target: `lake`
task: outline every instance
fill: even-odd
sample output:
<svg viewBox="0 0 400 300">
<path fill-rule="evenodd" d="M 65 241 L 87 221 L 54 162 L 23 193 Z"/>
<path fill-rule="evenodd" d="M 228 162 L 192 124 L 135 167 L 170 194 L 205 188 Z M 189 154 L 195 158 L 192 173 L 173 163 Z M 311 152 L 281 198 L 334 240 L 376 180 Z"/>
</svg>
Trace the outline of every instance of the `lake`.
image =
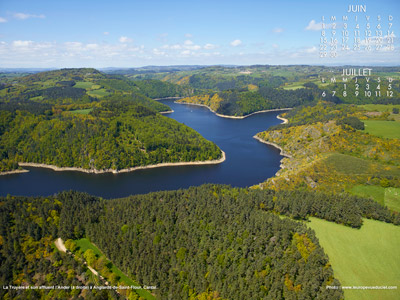
<svg viewBox="0 0 400 300">
<path fill-rule="evenodd" d="M 169 105 L 175 112 L 165 115 L 187 125 L 197 131 L 207 139 L 217 144 L 226 154 L 226 159 L 222 164 L 208 165 L 165 167 L 135 171 L 130 173 L 114 174 L 91 174 L 72 171 L 59 172 L 44 168 L 26 167 L 31 172 L 0 176 L 0 195 L 17 195 L 34 196 L 41 195 L 46 196 L 65 190 L 75 190 L 82 191 L 105 198 L 114 198 L 163 190 L 171 190 L 209 183 L 228 184 L 239 187 L 245 187 L 257 184 L 274 175 L 279 170 L 281 157 L 279 150 L 271 146 L 259 142 L 253 138 L 255 134 L 281 122 L 275 117 L 283 111 L 268 112 L 256 114 L 244 119 L 231 119 L 218 117 L 205 107 L 177 104 L 170 100 L 161 100 L 160 102 Z"/>
</svg>

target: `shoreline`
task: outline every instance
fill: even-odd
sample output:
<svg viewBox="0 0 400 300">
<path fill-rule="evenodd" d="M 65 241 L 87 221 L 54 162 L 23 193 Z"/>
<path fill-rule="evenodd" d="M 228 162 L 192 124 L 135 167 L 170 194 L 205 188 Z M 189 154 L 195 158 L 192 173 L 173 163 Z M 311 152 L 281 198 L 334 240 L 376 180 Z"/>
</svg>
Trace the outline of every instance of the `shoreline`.
<svg viewBox="0 0 400 300">
<path fill-rule="evenodd" d="M 288 124 L 289 120 L 288 122 L 288 119 L 281 117 L 278 115 L 277 118 L 278 119 L 283 121 L 284 122 L 280 124 Z"/>
<path fill-rule="evenodd" d="M 180 102 L 174 101 L 174 103 L 179 104 L 183 104 L 196 106 L 200 106 L 208 108 L 209 110 L 215 114 L 220 117 L 234 119 L 243 119 L 251 116 L 256 114 L 269 112 L 278 111 L 290 110 L 294 108 L 287 108 L 273 109 L 265 110 L 254 112 L 250 114 L 243 116 L 232 116 L 220 114 L 211 109 L 209 106 L 202 104 L 192 103 Z M 282 118 L 283 119 L 276 117 L 284 121 L 287 120 Z M 282 123 L 285 124 L 287 123 Z"/>
<path fill-rule="evenodd" d="M 7 175 L 16 174 L 29 172 L 29 170 L 21 169 L 16 169 L 16 170 L 1 172 L 0 171 L 0 176 L 3 175 Z"/>
<path fill-rule="evenodd" d="M 159 112 L 161 114 L 167 114 L 175 112 L 173 111 L 175 110 L 171 110 L 167 111 Z"/>
<path fill-rule="evenodd" d="M 291 155 L 287 153 L 278 145 L 272 142 L 269 142 L 262 139 L 256 135 L 254 135 L 253 138 L 254 138 L 260 142 L 266 144 L 270 145 L 280 150 L 280 155 L 281 155 L 288 158 L 292 158 L 292 155 Z"/>
<path fill-rule="evenodd" d="M 162 100 L 166 100 L 171 99 L 169 100 L 176 99 L 181 99 L 185 97 L 166 97 L 164 98 L 157 98 L 151 99 L 157 101 Z"/>
<path fill-rule="evenodd" d="M 75 171 L 93 174 L 98 174 L 111 173 L 116 174 L 132 172 L 138 170 L 149 169 L 153 168 L 166 167 L 182 166 L 191 165 L 201 165 L 218 164 L 223 162 L 226 160 L 226 156 L 225 152 L 221 150 L 222 156 L 220 159 L 214 160 L 199 161 L 189 162 L 176 162 L 162 163 L 151 165 L 134 167 L 125 169 L 117 170 L 108 169 L 104 170 L 98 170 L 94 169 L 92 170 L 75 167 L 60 167 L 52 165 L 42 164 L 38 163 L 34 163 L 18 162 L 19 166 L 26 167 L 35 167 L 52 169 L 54 171 Z M 29 170 L 20 170 L 24 172 L 29 172 Z M 1 175 L 6 175 L 5 173 Z"/>
<path fill-rule="evenodd" d="M 280 150 L 280 155 L 283 156 L 284 156 L 280 161 L 280 169 L 276 172 L 274 176 L 278 176 L 276 175 L 281 171 L 286 168 L 284 164 L 283 165 L 283 160 L 286 158 L 292 158 L 292 156 L 284 151 L 280 146 L 274 143 L 266 141 L 262 139 L 256 135 L 254 135 L 253 138 L 254 138 L 260 142 L 274 147 Z"/>
</svg>

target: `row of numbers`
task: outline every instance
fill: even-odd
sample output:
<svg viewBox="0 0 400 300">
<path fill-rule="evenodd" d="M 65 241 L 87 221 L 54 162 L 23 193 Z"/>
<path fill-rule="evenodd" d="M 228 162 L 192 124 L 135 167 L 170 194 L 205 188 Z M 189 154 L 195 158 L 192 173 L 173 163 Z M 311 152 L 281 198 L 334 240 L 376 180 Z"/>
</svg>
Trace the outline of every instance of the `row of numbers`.
<svg viewBox="0 0 400 300">
<path fill-rule="evenodd" d="M 380 90 L 372 91 L 366 90 L 365 89 L 364 94 L 365 97 L 369 97 L 373 96 L 378 97 L 382 96 L 382 94 Z M 386 96 L 389 97 L 393 97 L 393 91 L 386 91 Z M 346 97 L 351 94 L 346 91 L 343 91 L 341 96 Z M 354 93 L 354 94 L 357 98 L 360 94 L 360 92 L 356 90 Z M 326 97 L 327 95 L 327 94 L 324 90 L 321 95 L 322 97 Z M 336 91 L 332 91 L 331 97 L 332 96 L 337 96 L 337 95 Z"/>
</svg>

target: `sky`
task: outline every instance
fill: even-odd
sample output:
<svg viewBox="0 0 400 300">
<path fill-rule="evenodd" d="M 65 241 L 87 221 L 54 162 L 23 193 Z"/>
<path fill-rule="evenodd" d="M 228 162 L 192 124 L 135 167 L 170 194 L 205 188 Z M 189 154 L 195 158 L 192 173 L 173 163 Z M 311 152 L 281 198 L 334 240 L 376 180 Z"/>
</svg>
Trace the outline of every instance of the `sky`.
<svg viewBox="0 0 400 300">
<path fill-rule="evenodd" d="M 123 68 L 138 67 L 150 65 L 212 65 L 229 64 L 236 65 L 273 64 L 362 65 L 400 65 L 400 0 L 365 1 L 339 0 L 330 1 L 316 0 L 303 1 L 281 0 L 251 0 L 243 1 L 209 0 L 187 1 L 175 0 L 112 0 L 0 0 L 0 68 L 11 68 L 116 67 Z M 370 23 L 372 49 L 367 51 L 365 42 L 361 41 L 360 50 L 337 51 L 335 57 L 328 49 L 326 58 L 320 46 L 323 15 L 328 40 L 335 25 L 339 43 L 346 23 L 352 41 L 356 23 L 360 25 L 360 34 L 363 39 L 367 24 Z M 366 12 L 347 12 L 350 4 L 355 5 L 359 4 L 366 5 Z M 381 48 L 376 51 L 377 27 L 380 22 L 382 31 Z M 348 22 L 342 20 L 342 16 L 348 16 Z M 335 16 L 337 21 L 330 21 L 331 16 Z M 389 22 L 389 15 L 394 18 Z M 366 16 L 371 17 L 367 23 Z"/>
</svg>

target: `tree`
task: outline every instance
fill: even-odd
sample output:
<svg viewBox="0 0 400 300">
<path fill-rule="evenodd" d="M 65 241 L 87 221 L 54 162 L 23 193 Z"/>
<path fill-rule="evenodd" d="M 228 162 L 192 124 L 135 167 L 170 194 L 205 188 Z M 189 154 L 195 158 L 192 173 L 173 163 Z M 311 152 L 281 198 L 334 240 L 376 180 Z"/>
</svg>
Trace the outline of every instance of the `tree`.
<svg viewBox="0 0 400 300">
<path fill-rule="evenodd" d="M 77 248 L 77 246 L 76 242 L 71 239 L 68 239 L 65 243 L 65 247 L 72 252 L 75 252 Z"/>
<path fill-rule="evenodd" d="M 88 264 L 88 265 L 93 266 L 96 261 L 96 255 L 92 249 L 89 249 L 85 251 L 84 256 L 85 259 Z"/>
</svg>

